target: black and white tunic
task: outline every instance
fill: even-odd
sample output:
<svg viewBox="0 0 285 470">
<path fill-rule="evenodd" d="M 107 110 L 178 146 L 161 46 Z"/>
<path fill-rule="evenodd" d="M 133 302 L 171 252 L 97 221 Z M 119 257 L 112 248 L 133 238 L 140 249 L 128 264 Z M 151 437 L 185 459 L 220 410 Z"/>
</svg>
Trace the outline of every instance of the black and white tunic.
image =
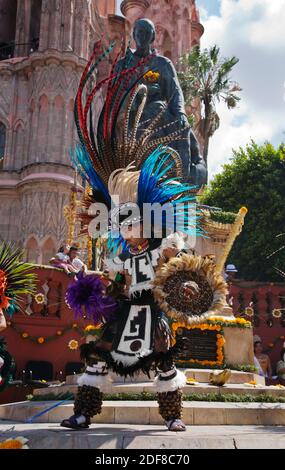
<svg viewBox="0 0 285 470">
<path fill-rule="evenodd" d="M 122 302 L 118 314 L 118 321 L 117 334 L 113 344 L 113 349 L 111 352 L 112 360 L 124 367 L 139 368 L 142 361 L 154 353 L 154 338 L 156 322 L 161 313 L 154 301 L 151 289 L 155 274 L 154 268 L 157 266 L 161 253 L 161 240 L 153 242 L 145 252 L 135 255 L 128 252 L 122 254 L 115 258 L 106 261 L 106 266 L 110 271 L 119 272 L 127 272 L 131 277 L 131 283 L 129 289 L 129 298 Z"/>
</svg>

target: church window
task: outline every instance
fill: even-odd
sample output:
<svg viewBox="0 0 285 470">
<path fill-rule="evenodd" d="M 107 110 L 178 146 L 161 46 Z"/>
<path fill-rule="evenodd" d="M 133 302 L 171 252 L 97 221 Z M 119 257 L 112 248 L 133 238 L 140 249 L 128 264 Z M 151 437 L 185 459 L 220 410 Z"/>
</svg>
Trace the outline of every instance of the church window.
<svg viewBox="0 0 285 470">
<path fill-rule="evenodd" d="M 16 26 L 17 4 L 17 0 L 1 0 L 0 17 L 0 60 L 5 60 L 13 57 L 14 53 L 15 42 Z"/>
<path fill-rule="evenodd" d="M 32 0 L 31 12 L 30 31 L 29 37 L 30 47 L 30 52 L 32 52 L 38 50 L 39 46 L 40 31 L 41 15 L 42 0 Z"/>
</svg>

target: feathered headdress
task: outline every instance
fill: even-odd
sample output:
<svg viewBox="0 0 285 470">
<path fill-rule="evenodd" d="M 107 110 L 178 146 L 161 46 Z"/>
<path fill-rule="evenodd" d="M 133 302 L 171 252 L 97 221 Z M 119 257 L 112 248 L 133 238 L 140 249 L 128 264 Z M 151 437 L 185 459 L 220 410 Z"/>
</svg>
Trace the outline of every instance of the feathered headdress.
<svg viewBox="0 0 285 470">
<path fill-rule="evenodd" d="M 15 311 L 19 309 L 19 302 L 22 295 L 34 294 L 35 288 L 36 277 L 32 272 L 31 274 L 32 265 L 22 262 L 22 250 L 4 242 L 0 242 L 0 308 L 4 310 L 10 317 Z"/>
<path fill-rule="evenodd" d="M 72 155 L 72 159 L 84 179 L 89 183 L 93 193 L 84 201 L 85 209 L 94 201 L 105 203 L 110 210 L 116 196 L 125 207 L 130 203 L 137 204 L 141 212 L 145 203 L 171 204 L 175 218 L 175 230 L 181 230 L 189 234 L 197 231 L 193 214 L 186 205 L 194 199 L 190 190 L 194 188 L 186 184 L 181 184 L 177 181 L 182 175 L 182 167 L 179 155 L 166 145 L 172 142 L 183 138 L 183 132 L 174 122 L 161 126 L 159 124 L 165 109 L 159 112 L 145 129 L 141 120 L 147 97 L 147 88 L 142 81 L 147 72 L 147 63 L 151 56 L 141 59 L 136 67 L 126 67 L 117 73 L 117 64 L 121 54 L 116 57 L 110 75 L 92 87 L 93 72 L 104 58 L 112 51 L 114 44 L 100 54 L 101 43 L 98 42 L 82 76 L 75 102 L 75 120 L 80 141 Z M 107 86 L 106 97 L 98 121 L 96 132 L 94 130 L 93 107 L 98 110 L 98 97 L 104 85 Z M 120 237 L 117 241 L 108 245 L 112 252 L 116 250 L 123 241 Z M 120 208 L 116 207 L 109 213 L 113 223 Z M 159 137 L 159 132 L 168 128 L 167 136 Z M 140 95 L 139 106 L 134 106 L 135 98 Z M 85 214 L 85 224 L 91 220 Z M 162 224 L 167 224 L 165 214 Z"/>
</svg>

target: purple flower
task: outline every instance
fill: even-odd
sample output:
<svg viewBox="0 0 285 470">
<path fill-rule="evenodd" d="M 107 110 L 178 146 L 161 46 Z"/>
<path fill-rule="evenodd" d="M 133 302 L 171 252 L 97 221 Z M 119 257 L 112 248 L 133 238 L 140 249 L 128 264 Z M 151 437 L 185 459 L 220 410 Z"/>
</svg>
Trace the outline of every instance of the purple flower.
<svg viewBox="0 0 285 470">
<path fill-rule="evenodd" d="M 92 320 L 95 325 L 110 319 L 116 308 L 117 304 L 111 296 L 106 295 L 106 289 L 100 278 L 94 275 L 84 275 L 83 273 L 79 273 L 76 277 L 78 278 L 68 285 L 66 296 L 66 302 L 73 311 L 76 317 L 81 316 Z"/>
</svg>

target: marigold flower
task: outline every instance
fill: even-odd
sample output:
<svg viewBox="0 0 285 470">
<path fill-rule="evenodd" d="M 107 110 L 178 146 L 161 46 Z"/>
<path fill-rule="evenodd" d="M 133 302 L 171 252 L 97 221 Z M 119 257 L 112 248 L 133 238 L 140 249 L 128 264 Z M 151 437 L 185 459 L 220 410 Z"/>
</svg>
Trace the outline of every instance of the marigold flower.
<svg viewBox="0 0 285 470">
<path fill-rule="evenodd" d="M 10 438 L 2 442 L 0 442 L 0 449 L 27 449 L 29 448 L 26 444 L 28 441 L 29 440 L 21 436 L 18 437 L 13 439 L 11 438 Z"/>
<path fill-rule="evenodd" d="M 245 308 L 245 314 L 248 316 L 253 316 L 254 314 L 254 309 L 252 307 L 249 307 Z"/>
<path fill-rule="evenodd" d="M 41 293 L 37 293 L 34 297 L 35 300 L 37 304 L 43 304 L 45 302 L 45 298 L 44 294 Z"/>
<path fill-rule="evenodd" d="M 39 337 L 37 340 L 37 341 L 39 344 L 43 344 L 45 341 L 44 337 Z"/>
<path fill-rule="evenodd" d="M 77 340 L 72 339 L 72 340 L 69 341 L 68 346 L 70 350 L 77 350 L 79 346 L 79 344 Z"/>
<path fill-rule="evenodd" d="M 280 318 L 282 315 L 282 313 L 280 309 L 273 309 L 272 314 L 274 318 Z"/>
</svg>

